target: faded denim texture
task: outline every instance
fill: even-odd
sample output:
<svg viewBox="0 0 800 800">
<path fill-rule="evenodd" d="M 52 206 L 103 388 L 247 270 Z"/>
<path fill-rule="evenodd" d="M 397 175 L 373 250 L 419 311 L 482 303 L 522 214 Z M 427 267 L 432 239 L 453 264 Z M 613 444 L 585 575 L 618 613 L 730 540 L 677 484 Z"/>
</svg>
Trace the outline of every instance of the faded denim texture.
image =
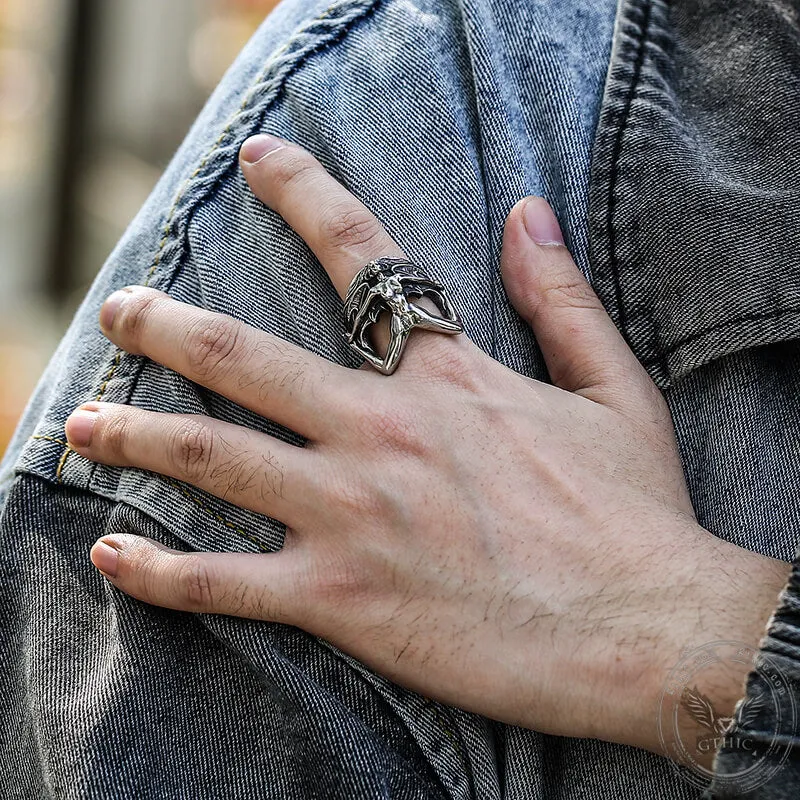
<svg viewBox="0 0 800 800">
<path fill-rule="evenodd" d="M 598 130 L 592 176 L 592 260 L 596 289 L 637 355 L 661 388 L 720 356 L 800 337 L 800 92 L 800 3 L 794 0 L 622 0 L 618 21 L 614 58 Z"/>
<path fill-rule="evenodd" d="M 268 551 L 282 546 L 281 525 L 149 472 L 93 465 L 65 449 L 63 425 L 72 408 L 89 399 L 134 403 L 153 410 L 206 413 L 295 441 L 294 435 L 144 359 L 119 353 L 96 327 L 100 303 L 114 288 L 145 282 L 185 301 L 227 313 L 341 363 L 358 363 L 342 340 L 341 304 L 318 262 L 291 228 L 252 196 L 237 167 L 238 148 L 255 131 L 273 132 L 304 145 L 379 217 L 406 252 L 448 283 L 473 341 L 506 365 L 534 378 L 548 378 L 532 335 L 508 304 L 499 279 L 502 225 L 513 204 L 528 193 L 546 196 L 560 219 L 569 248 L 668 397 L 699 522 L 720 537 L 790 561 L 799 531 L 800 352 L 791 329 L 764 323 L 757 331 L 672 351 L 677 342 L 692 340 L 706 305 L 669 287 L 708 287 L 710 325 L 771 290 L 756 251 L 738 252 L 736 297 L 719 306 L 724 259 L 686 277 L 694 258 L 678 261 L 680 170 L 703 185 L 706 162 L 675 157 L 673 182 L 660 187 L 658 170 L 635 174 L 633 163 L 664 145 L 647 115 L 656 107 L 667 132 L 681 129 L 674 70 L 659 84 L 660 67 L 669 7 L 659 2 L 598 0 L 342 0 L 331 5 L 287 0 L 270 16 L 217 90 L 145 207 L 106 264 L 42 380 L 3 466 L 0 492 L 5 499 L 0 536 L 0 793 L 3 797 L 548 798 L 698 798 L 699 792 L 677 777 L 668 762 L 649 753 L 596 741 L 562 739 L 506 726 L 425 699 L 384 680 L 328 644 L 289 626 L 167 611 L 133 601 L 103 580 L 87 559 L 96 537 L 121 530 L 147 535 L 180 549 Z M 723 189 L 717 191 L 719 206 L 695 242 L 731 247 Z M 775 253 L 777 302 L 792 296 L 792 264 L 782 249 Z M 658 217 L 647 216 L 646 192 L 665 190 Z M 615 18 L 614 61 L 606 82 Z M 626 289 L 613 291 L 614 269 Z M 717 249 L 693 250 L 700 259 Z"/>
<path fill-rule="evenodd" d="M 594 287 L 637 356 L 666 394 L 674 416 L 693 500 L 701 524 L 718 535 L 751 549 L 791 561 L 800 540 L 800 357 L 800 19 L 798 0 L 622 0 L 617 18 L 612 59 L 595 141 L 590 186 L 591 263 Z M 794 576 L 781 598 L 747 691 L 751 706 L 761 700 L 761 713 L 744 728 L 739 719 L 731 732 L 758 744 L 767 763 L 783 758 L 783 746 L 764 756 L 776 728 L 790 745 L 786 764 L 747 797 L 779 800 L 800 797 L 800 734 L 792 705 L 800 700 L 800 582 L 796 560 Z M 713 797 L 737 797 L 750 780 L 754 753 L 726 745 L 717 759 Z M 785 680 L 795 682 L 794 698 L 783 698 L 778 719 L 768 675 L 777 668 Z"/>
</svg>

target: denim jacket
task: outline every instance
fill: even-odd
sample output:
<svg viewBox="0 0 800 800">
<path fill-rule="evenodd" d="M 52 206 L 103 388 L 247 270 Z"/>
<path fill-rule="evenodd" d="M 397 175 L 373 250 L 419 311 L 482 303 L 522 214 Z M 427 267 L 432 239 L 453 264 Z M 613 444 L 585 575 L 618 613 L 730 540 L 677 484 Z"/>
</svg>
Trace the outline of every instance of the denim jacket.
<svg viewBox="0 0 800 800">
<path fill-rule="evenodd" d="M 99 335 L 98 306 L 113 288 L 144 282 L 183 300 L 233 315 L 343 364 L 357 364 L 342 340 L 341 304 L 312 253 L 284 222 L 253 199 L 236 165 L 239 146 L 254 131 L 271 131 L 302 144 L 376 213 L 404 250 L 449 283 L 473 341 L 501 362 L 530 377 L 548 380 L 541 353 L 501 291 L 499 256 L 503 222 L 512 205 L 528 193 L 547 196 L 560 219 L 570 250 L 670 404 L 697 518 L 713 534 L 774 557 L 793 560 L 800 530 L 798 275 L 791 245 L 797 239 L 798 131 L 797 6 L 787 2 L 600 0 L 284 0 L 246 48 L 207 105 L 152 195 L 102 270 L 40 383 L 5 460 L 0 485 L 0 797 L 549 798 L 698 798 L 701 792 L 657 755 L 603 742 L 553 737 L 501 724 L 439 704 L 392 684 L 324 641 L 289 626 L 175 612 L 141 604 L 114 589 L 90 565 L 87 552 L 98 535 L 122 531 L 151 536 L 175 548 L 259 552 L 282 546 L 280 524 L 155 474 L 90 464 L 67 448 L 62 427 L 72 409 L 90 398 L 133 403 L 154 410 L 206 413 L 298 442 L 298 437 L 147 360 L 121 353 Z M 778 653 L 792 675 L 798 668 L 796 583 L 784 592 L 763 651 Z M 796 796 L 800 782 L 794 750 L 762 797 Z M 719 776 L 740 770 L 737 752 L 721 753 Z M 748 719 L 754 738 L 768 722 Z M 747 692 L 761 691 L 756 670 Z"/>
<path fill-rule="evenodd" d="M 596 289 L 631 346 L 658 385 L 666 390 L 683 380 L 700 380 L 725 364 L 753 357 L 773 363 L 774 398 L 748 410 L 748 398 L 758 397 L 736 379 L 722 389 L 738 407 L 731 413 L 755 429 L 722 434 L 728 474 L 750 473 L 757 486 L 734 480 L 713 501 L 704 488 L 703 523 L 724 538 L 729 534 L 706 513 L 709 500 L 742 514 L 742 545 L 765 552 L 776 539 L 795 549 L 800 541 L 800 482 L 796 467 L 800 453 L 800 398 L 797 376 L 800 315 L 800 4 L 794 0 L 624 0 L 620 7 L 611 66 L 594 147 L 591 190 L 591 249 Z M 771 621 L 737 715 L 716 761 L 715 797 L 737 797 L 755 760 L 762 771 L 748 798 L 787 798 L 800 796 L 800 724 L 795 706 L 800 692 L 800 553 L 795 553 L 793 576 Z M 771 691 L 770 676 L 776 668 L 794 689 L 784 698 Z M 736 377 L 764 391 L 764 372 L 750 370 Z M 768 416 L 777 406 L 783 411 L 778 419 Z M 689 480 L 696 499 L 699 482 Z M 750 741 L 746 751 L 735 744 Z M 745 707 L 758 711 L 741 716 Z"/>
</svg>

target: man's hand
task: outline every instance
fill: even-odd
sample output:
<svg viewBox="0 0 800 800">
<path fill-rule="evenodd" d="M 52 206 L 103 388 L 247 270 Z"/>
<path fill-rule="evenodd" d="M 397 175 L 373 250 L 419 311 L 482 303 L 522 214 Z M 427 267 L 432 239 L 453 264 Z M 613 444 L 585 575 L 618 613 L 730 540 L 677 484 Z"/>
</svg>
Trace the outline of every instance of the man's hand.
<svg viewBox="0 0 800 800">
<path fill-rule="evenodd" d="M 66 423 L 69 442 L 78 453 L 94 461 L 158 471 L 286 523 L 286 546 L 275 554 L 181 553 L 136 536 L 103 537 L 92 549 L 92 560 L 119 589 L 150 603 L 190 611 L 227 614 L 288 623 L 325 638 L 392 680 L 449 704 L 549 733 L 596 737 L 657 750 L 657 702 L 667 673 L 683 649 L 721 638 L 756 644 L 786 578 L 787 566 L 723 542 L 697 525 L 686 487 L 668 408 L 564 248 L 556 219 L 542 198 L 525 198 L 512 209 L 505 228 L 501 269 L 510 299 L 537 336 L 555 386 L 528 379 L 492 360 L 465 337 L 415 331 L 397 372 L 388 378 L 370 369 L 348 370 L 232 319 L 179 303 L 154 290 L 134 286 L 112 295 L 101 311 L 102 330 L 119 348 L 146 356 L 307 437 L 305 449 L 205 416 L 155 414 L 127 406 L 87 403 Z M 341 295 L 361 266 L 375 257 L 404 255 L 373 215 L 297 145 L 256 136 L 242 150 L 242 168 L 256 195 L 290 224 L 317 255 Z"/>
</svg>

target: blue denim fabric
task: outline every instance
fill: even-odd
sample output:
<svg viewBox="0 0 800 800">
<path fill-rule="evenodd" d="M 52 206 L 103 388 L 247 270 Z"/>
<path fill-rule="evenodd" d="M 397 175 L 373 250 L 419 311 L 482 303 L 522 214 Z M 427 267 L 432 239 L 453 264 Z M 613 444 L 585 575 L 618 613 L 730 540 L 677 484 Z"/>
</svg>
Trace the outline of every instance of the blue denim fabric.
<svg viewBox="0 0 800 800">
<path fill-rule="evenodd" d="M 323 641 L 288 626 L 163 611 L 127 598 L 104 581 L 88 562 L 88 548 L 103 533 L 131 530 L 183 549 L 256 551 L 280 548 L 281 525 L 160 476 L 90 464 L 65 448 L 62 425 L 73 407 L 93 397 L 163 411 L 203 412 L 295 441 L 294 435 L 150 362 L 115 351 L 96 329 L 99 305 L 112 289 L 145 282 L 184 300 L 235 316 L 343 364 L 357 364 L 342 340 L 341 304 L 317 261 L 291 228 L 252 197 L 236 165 L 239 145 L 255 131 L 273 131 L 306 147 L 380 218 L 405 251 L 447 282 L 475 343 L 523 374 L 546 380 L 544 365 L 530 332 L 509 306 L 499 279 L 502 224 L 513 203 L 528 194 L 542 194 L 553 204 L 579 266 L 592 278 L 588 254 L 588 189 L 590 152 L 603 94 L 616 9 L 614 0 L 450 0 L 342 0 L 331 5 L 288 0 L 272 14 L 222 82 L 151 197 L 105 266 L 42 380 L 3 466 L 0 487 L 6 499 L 0 529 L 0 719 L 0 788 L 10 797 L 200 797 L 695 798 L 699 793 L 677 777 L 665 760 L 644 752 L 595 741 L 560 739 L 491 722 L 398 688 Z M 794 452 L 799 427 L 793 407 L 800 357 L 789 345 L 779 358 L 772 349 L 738 351 L 695 370 L 667 389 L 699 521 L 720 536 L 775 556 L 791 559 L 800 475 Z"/>
</svg>

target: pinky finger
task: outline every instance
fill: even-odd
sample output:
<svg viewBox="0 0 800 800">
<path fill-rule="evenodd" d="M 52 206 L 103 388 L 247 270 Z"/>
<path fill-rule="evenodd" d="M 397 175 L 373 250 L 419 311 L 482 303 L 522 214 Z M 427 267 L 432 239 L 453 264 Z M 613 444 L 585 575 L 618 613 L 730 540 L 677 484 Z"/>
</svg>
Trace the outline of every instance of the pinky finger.
<svg viewBox="0 0 800 800">
<path fill-rule="evenodd" d="M 154 605 L 187 612 L 221 614 L 298 625 L 304 616 L 305 572 L 299 550 L 291 548 L 268 554 L 185 552 L 170 549 L 152 539 L 126 534 L 115 535 L 100 538 L 91 549 L 90 556 L 93 563 L 116 587 L 135 598 Z"/>
</svg>

